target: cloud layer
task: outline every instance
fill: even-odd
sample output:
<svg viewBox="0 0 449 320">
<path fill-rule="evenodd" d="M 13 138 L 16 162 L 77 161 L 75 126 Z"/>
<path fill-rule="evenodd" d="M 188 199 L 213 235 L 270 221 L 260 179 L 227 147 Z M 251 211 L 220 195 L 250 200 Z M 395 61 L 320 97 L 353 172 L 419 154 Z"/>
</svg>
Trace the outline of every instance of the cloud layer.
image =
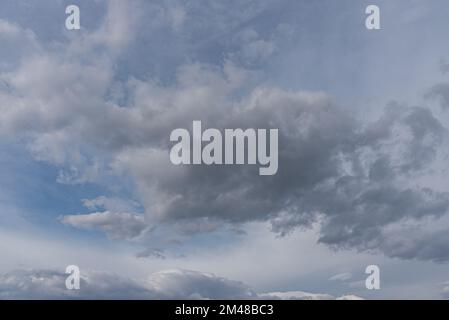
<svg viewBox="0 0 449 320">
<path fill-rule="evenodd" d="M 436 111 L 424 105 L 412 106 L 395 103 L 380 107 L 379 115 L 368 119 L 357 113 L 355 107 L 342 106 L 329 94 L 319 91 L 290 89 L 265 81 L 255 66 L 277 52 L 279 30 L 289 30 L 288 26 L 278 24 L 271 32 L 263 33 L 247 28 L 219 47 L 214 37 L 202 43 L 195 42 L 195 48 L 214 48 L 223 54 L 220 62 L 201 59 L 201 50 L 187 47 L 194 33 L 204 28 L 204 23 L 192 21 L 195 14 L 203 17 L 205 9 L 194 5 L 173 7 L 147 4 L 142 1 L 109 1 L 102 25 L 50 44 L 40 41 L 33 32 L 5 20 L 0 20 L 0 35 L 19 52 L 13 56 L 5 56 L 0 75 L 0 130 L 2 137 L 23 143 L 36 160 L 43 161 L 59 168 L 58 183 L 75 185 L 91 183 L 120 189 L 122 181 L 129 182 L 129 191 L 145 209 L 143 214 L 117 208 L 83 214 L 62 213 L 61 223 L 78 228 L 103 230 L 111 239 L 133 239 L 150 234 L 157 228 L 171 226 L 188 234 L 210 232 L 222 225 L 238 226 L 253 221 L 270 221 L 273 232 L 285 236 L 294 229 L 319 225 L 320 242 L 335 248 L 353 248 L 365 251 L 377 251 L 393 257 L 445 261 L 449 259 L 446 243 L 449 192 L 422 181 L 440 173 L 438 165 L 444 158 L 448 138 L 446 124 L 434 113 L 447 109 L 447 84 L 437 84 L 427 93 L 428 98 L 438 98 L 444 108 Z M 169 160 L 169 133 L 176 128 L 190 128 L 193 120 L 201 120 L 205 127 L 221 129 L 230 128 L 279 128 L 279 169 L 276 176 L 260 177 L 256 168 L 249 166 L 173 166 Z M 134 59 L 152 52 L 154 61 L 165 54 L 143 46 L 138 30 L 145 25 L 150 35 L 161 31 L 189 53 L 190 60 L 182 60 L 175 55 L 159 61 L 174 62 L 173 73 L 162 78 L 155 63 Z M 212 6 L 211 17 L 217 18 L 208 30 L 216 37 L 269 8 L 270 2 L 261 7 L 249 0 L 246 13 L 230 13 L 220 18 L 223 8 Z M 145 13 L 157 16 L 147 26 Z"/>
<path fill-rule="evenodd" d="M 66 274 L 48 270 L 34 270 L 26 271 L 20 270 L 0 275 L 0 299 L 6 299 L 140 299 L 144 300 L 157 299 L 242 299 L 288 299 L 311 300 L 329 300 L 337 298 L 326 294 L 315 294 L 298 291 L 292 292 L 279 292 L 258 294 L 241 282 L 230 280 L 207 273 L 186 270 L 172 269 L 151 274 L 148 278 L 138 281 L 122 277 L 115 274 L 103 272 L 90 272 L 82 276 L 79 290 L 67 290 L 65 286 Z M 338 299 L 356 299 L 356 296 L 343 296 Z"/>
</svg>

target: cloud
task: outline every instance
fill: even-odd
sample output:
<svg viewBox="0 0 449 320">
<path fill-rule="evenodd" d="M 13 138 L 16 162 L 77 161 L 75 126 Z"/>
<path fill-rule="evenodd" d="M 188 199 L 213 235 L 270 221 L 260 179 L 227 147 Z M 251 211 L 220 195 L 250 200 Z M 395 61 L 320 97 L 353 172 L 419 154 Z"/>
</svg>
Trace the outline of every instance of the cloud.
<svg viewBox="0 0 449 320">
<path fill-rule="evenodd" d="M 152 75 L 154 64 L 145 65 L 139 58 L 157 49 L 139 46 L 139 28 L 146 25 L 141 16 L 128 20 L 137 11 L 159 13 L 150 30 L 176 30 L 189 40 L 195 30 L 213 32 L 220 40 L 222 32 L 264 11 L 258 5 L 251 3 L 249 12 L 228 14 L 208 28 L 200 21 L 187 30 L 180 30 L 193 19 L 190 10 L 206 10 L 195 6 L 176 10 L 167 16 L 167 8 L 136 2 L 110 1 L 103 23 L 97 29 L 69 38 L 67 46 L 42 45 L 42 50 L 29 54 L 14 68 L 0 74 L 0 131 L 3 136 L 25 141 L 35 159 L 52 164 L 60 170 L 58 182 L 68 184 L 96 183 L 111 186 L 107 177 L 132 181 L 133 193 L 145 209 L 144 216 L 128 210 L 109 209 L 82 215 L 66 215 L 60 220 L 67 225 L 84 229 L 100 229 L 113 239 L 135 239 L 145 231 L 170 225 L 186 234 L 211 232 L 223 225 L 240 225 L 248 222 L 271 221 L 273 232 L 285 236 L 297 227 L 307 228 L 319 224 L 320 242 L 335 248 L 353 248 L 366 251 L 379 251 L 390 256 L 444 261 L 449 259 L 449 253 L 441 244 L 445 239 L 443 230 L 438 234 L 427 233 L 420 238 L 404 231 L 391 248 L 389 228 L 401 228 L 401 222 L 410 221 L 419 225 L 430 219 L 446 218 L 449 207 L 449 193 L 421 184 L 418 178 L 427 175 L 434 162 L 441 157 L 447 142 L 447 129 L 427 107 L 411 107 L 395 103 L 389 104 L 378 118 L 364 119 L 340 105 L 324 92 L 286 89 L 260 80 L 244 63 L 232 58 L 240 54 L 253 61 L 268 57 L 277 48 L 274 41 L 257 30 L 247 30 L 235 38 L 238 45 L 223 46 L 225 59 L 216 65 L 195 59 L 177 60 L 169 82 Z M 169 162 L 170 132 L 177 128 L 190 128 L 193 120 L 201 120 L 206 128 L 279 128 L 279 171 L 274 177 L 260 177 L 253 166 L 174 166 Z M 13 35 L 18 27 L 2 22 L 2 33 Z M 139 61 L 144 76 L 131 68 L 132 60 Z M 158 53 L 165 58 L 169 50 Z"/>
<path fill-rule="evenodd" d="M 25 271 L 21 270 L 4 274 L 0 276 L 0 295 L 1 299 L 100 299 L 141 299 L 146 296 L 151 297 L 154 293 L 150 290 L 132 280 L 121 277 L 111 273 L 99 272 L 92 272 L 83 276 L 81 281 L 82 291 L 75 291 L 67 290 L 65 286 L 65 282 L 68 275 L 50 270 L 37 270 Z"/>
<path fill-rule="evenodd" d="M 259 297 L 263 299 L 286 300 L 364 300 L 363 298 L 353 295 L 346 295 L 339 297 L 335 297 L 331 295 L 327 294 L 319 294 L 300 291 L 288 291 L 286 292 L 274 292 L 270 293 L 260 294 Z"/>
<path fill-rule="evenodd" d="M 390 225 L 382 231 L 382 240 L 379 244 L 383 251 L 390 256 L 399 257 L 407 259 L 416 258 L 423 260 L 433 260 L 439 262 L 446 262 L 449 252 L 446 244 L 449 239 L 447 231 L 449 224 L 447 215 L 440 217 L 427 217 L 418 222 L 411 219 L 401 221 Z M 413 237 L 410 236 L 412 233 Z"/>
<path fill-rule="evenodd" d="M 105 211 L 103 212 L 99 212 L 83 215 L 67 215 L 60 218 L 60 221 L 64 224 L 81 229 L 99 229 L 106 233 L 110 239 L 130 239 L 138 237 L 143 232 L 146 227 L 143 216 L 131 213 L 121 213 Z"/>
<path fill-rule="evenodd" d="M 184 270 L 169 270 L 152 274 L 146 279 L 139 281 L 122 277 L 115 274 L 104 272 L 83 272 L 80 285 L 81 289 L 72 291 L 65 288 L 65 281 L 68 275 L 48 270 L 33 270 L 29 271 L 17 271 L 0 275 L 0 298 L 5 299 L 231 299 L 255 297 L 253 292 L 240 282 L 229 280 L 210 274 Z"/>
<path fill-rule="evenodd" d="M 244 284 L 238 281 L 229 280 L 212 274 L 185 270 L 176 270 L 178 269 L 158 272 L 151 275 L 148 281 L 150 287 L 155 288 L 163 295 L 167 298 L 178 299 L 245 299 L 256 297 L 255 293 L 248 287 Z"/>
<path fill-rule="evenodd" d="M 280 169 L 276 176 L 265 178 L 258 177 L 250 167 L 173 167 L 167 160 L 168 151 L 163 148 L 135 149 L 117 157 L 114 166 L 123 170 L 128 170 L 137 182 L 143 199 L 153 199 L 145 203 L 149 221 L 185 221 L 189 219 L 210 218 L 237 224 L 257 220 L 271 220 L 275 232 L 284 235 L 298 226 L 308 227 L 317 222 L 321 225 L 321 242 L 336 247 L 355 247 L 362 250 L 383 250 L 382 230 L 404 219 L 419 221 L 425 217 L 438 217 L 446 214 L 449 206 L 449 198 L 447 193 L 403 183 L 425 172 L 426 167 L 438 156 L 438 151 L 446 137 L 446 131 L 429 110 L 421 107 L 410 108 L 398 105 L 390 105 L 381 118 L 364 126 L 352 117 L 342 114 L 326 95 L 320 93 L 300 92 L 289 92 L 278 89 L 265 87 L 256 89 L 235 108 L 228 107 L 226 115 L 208 110 L 200 116 L 196 109 L 209 104 L 200 102 L 181 108 L 179 112 L 173 114 L 167 109 L 160 113 L 173 118 L 172 122 L 183 122 L 177 117 L 191 107 L 189 113 L 197 116 L 212 127 L 275 127 L 280 129 Z M 188 128 L 190 124 L 186 121 L 178 126 Z M 441 251 L 444 260 L 448 257 Z M 382 252 L 394 255 L 392 251 Z M 199 74 L 195 79 L 202 79 Z"/>
<path fill-rule="evenodd" d="M 245 65 L 255 65 L 262 62 L 270 57 L 274 53 L 276 49 L 276 45 L 274 40 L 270 39 L 264 39 L 253 29 L 246 29 L 235 35 L 234 42 L 240 47 L 238 52 L 232 55 L 232 58 L 236 59 L 241 62 Z"/>
<path fill-rule="evenodd" d="M 0 275 L 0 299 L 143 299 L 147 300 L 158 299 L 266 299 L 303 300 L 362 299 L 356 296 L 351 295 L 338 298 L 327 294 L 316 294 L 299 291 L 263 293 L 258 294 L 241 282 L 227 279 L 212 274 L 186 270 L 174 269 L 153 273 L 147 279 L 138 280 L 123 277 L 113 273 L 96 271 L 82 272 L 80 286 L 80 290 L 67 290 L 64 285 L 68 275 L 50 270 L 19 270 Z"/>
<path fill-rule="evenodd" d="M 364 300 L 364 299 L 358 296 L 354 295 L 345 295 L 340 297 L 339 297 L 335 300 Z"/>
<path fill-rule="evenodd" d="M 148 258 L 150 257 L 160 259 L 165 259 L 164 251 L 160 249 L 154 248 L 148 248 L 136 254 L 136 257 L 139 258 Z"/>
<path fill-rule="evenodd" d="M 276 292 L 268 293 L 261 295 L 262 298 L 267 299 L 292 300 L 331 300 L 335 298 L 331 295 L 327 294 L 316 294 L 300 291 L 289 291 L 287 292 Z"/>
<path fill-rule="evenodd" d="M 352 274 L 348 272 L 343 273 L 337 274 L 329 278 L 331 279 L 328 280 L 335 281 L 346 281 L 352 278 Z"/>
<path fill-rule="evenodd" d="M 83 199 L 82 201 L 84 206 L 90 210 L 105 209 L 111 211 L 132 211 L 139 207 L 139 203 L 135 201 L 113 197 L 100 196 L 93 199 Z"/>
<path fill-rule="evenodd" d="M 449 282 L 443 283 L 443 287 L 441 291 L 441 296 L 445 299 L 449 299 Z"/>
</svg>

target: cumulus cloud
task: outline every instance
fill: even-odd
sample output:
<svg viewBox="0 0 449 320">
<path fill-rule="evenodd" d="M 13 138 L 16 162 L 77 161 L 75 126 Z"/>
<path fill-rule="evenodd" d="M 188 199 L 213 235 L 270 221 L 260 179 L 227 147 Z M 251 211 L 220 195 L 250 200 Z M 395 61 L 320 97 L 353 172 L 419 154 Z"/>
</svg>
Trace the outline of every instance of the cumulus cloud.
<svg viewBox="0 0 449 320">
<path fill-rule="evenodd" d="M 193 271 L 174 269 L 176 270 L 170 270 L 158 272 L 151 275 L 148 280 L 149 286 L 153 288 L 157 288 L 158 292 L 167 298 L 178 299 L 219 299 L 223 298 L 230 299 L 237 299 L 254 298 L 258 296 L 247 286 L 241 282 L 215 276 L 214 274 L 204 273 Z"/>
<path fill-rule="evenodd" d="M 287 291 L 285 292 L 275 292 L 260 294 L 259 297 L 264 299 L 285 300 L 364 300 L 360 297 L 355 295 L 345 295 L 338 297 L 333 296 L 328 294 L 312 293 L 300 291 Z"/>
<path fill-rule="evenodd" d="M 449 108 L 449 83 L 440 83 L 435 85 L 430 89 L 426 95 L 427 98 L 431 99 L 435 99 L 439 102 L 441 107 L 445 109 Z"/>
<path fill-rule="evenodd" d="M 266 299 L 303 300 L 362 299 L 359 297 L 351 295 L 338 298 L 327 294 L 316 294 L 299 291 L 285 292 L 257 293 L 242 282 L 231 280 L 208 273 L 176 269 L 155 272 L 145 279 L 138 280 L 126 278 L 112 273 L 95 271 L 82 272 L 80 286 L 80 290 L 69 290 L 65 289 L 66 274 L 50 270 L 20 270 L 0 275 L 0 299 L 144 299 L 148 300 L 155 299 Z"/>
<path fill-rule="evenodd" d="M 79 291 L 66 290 L 65 282 L 68 275 L 63 273 L 50 270 L 36 270 L 26 271 L 20 270 L 0 275 L 0 298 L 3 299 L 137 299 L 141 299 L 146 296 L 151 297 L 155 294 L 140 284 L 132 280 L 121 277 L 111 273 L 101 272 L 92 272 L 82 277 L 80 285 L 83 289 Z"/>
<path fill-rule="evenodd" d="M 246 286 L 240 282 L 230 280 L 205 273 L 176 269 L 153 273 L 147 278 L 139 281 L 122 277 L 115 274 L 104 272 L 83 272 L 80 285 L 81 289 L 72 291 L 65 288 L 66 274 L 48 270 L 15 271 L 0 276 L 0 298 L 5 299 L 126 299 L 231 299 L 256 297 L 254 293 Z"/>
<path fill-rule="evenodd" d="M 0 55 L 1 60 L 0 65 L 0 71 L 6 72 L 14 69 L 21 61 L 25 56 L 26 58 L 28 52 L 40 52 L 41 47 L 35 34 L 32 30 L 20 27 L 20 26 L 4 19 L 0 19 L 0 39 L 2 43 L 2 51 Z"/>
<path fill-rule="evenodd" d="M 286 292 L 275 292 L 263 294 L 262 297 L 268 299 L 290 300 L 331 300 L 335 298 L 331 295 L 327 294 L 316 294 L 300 291 L 290 291 Z"/>
<path fill-rule="evenodd" d="M 150 221 L 179 221 L 196 218 L 212 218 L 233 223 L 241 223 L 256 220 L 271 220 L 275 232 L 286 234 L 295 227 L 306 226 L 319 222 L 321 226 L 321 242 L 337 247 L 356 247 L 360 249 L 383 249 L 377 244 L 388 239 L 382 239 L 382 230 L 388 226 L 404 219 L 419 221 L 425 217 L 438 217 L 446 214 L 449 204 L 448 194 L 420 186 L 411 186 L 405 182 L 423 173 L 425 169 L 437 156 L 439 147 L 446 138 L 446 131 L 429 110 L 421 107 L 411 108 L 391 104 L 381 118 L 364 126 L 349 116 L 342 114 L 326 95 L 321 93 L 299 92 L 288 92 L 278 89 L 265 87 L 256 89 L 235 107 L 228 107 L 226 116 L 219 110 L 198 113 L 194 110 L 207 103 L 196 103 L 189 113 L 194 114 L 212 127 L 275 127 L 280 129 L 280 166 L 278 174 L 272 177 L 259 177 L 251 167 L 174 167 L 166 160 L 168 150 L 163 148 L 137 149 L 118 156 L 114 164 L 116 168 L 129 171 L 138 183 L 140 193 L 147 196 L 144 201 Z M 160 112 L 177 118 L 181 111 L 172 114 L 168 109 Z M 185 121 L 180 127 L 189 127 L 189 122 Z"/>
</svg>

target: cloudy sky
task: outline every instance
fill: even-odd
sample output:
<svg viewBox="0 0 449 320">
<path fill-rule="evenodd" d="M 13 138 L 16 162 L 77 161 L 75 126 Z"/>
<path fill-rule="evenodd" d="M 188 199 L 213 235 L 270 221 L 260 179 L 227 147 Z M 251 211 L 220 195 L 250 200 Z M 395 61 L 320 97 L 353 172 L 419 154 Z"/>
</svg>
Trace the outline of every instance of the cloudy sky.
<svg viewBox="0 0 449 320">
<path fill-rule="evenodd" d="M 218 1 L 121 1 L 3 0 L 0 7 L 0 298 L 325 298 L 419 298 L 436 299 L 449 298 L 449 43 L 447 37 L 449 3 L 445 0 L 349 1 L 246 0 Z M 256 166 L 175 166 L 169 161 L 171 130 L 190 127 L 195 119 L 208 128 L 274 128 L 279 130 L 279 170 L 274 176 L 260 176 Z M 81 267 L 81 291 L 66 291 L 64 270 L 69 264 Z M 65 7 L 76 3 L 81 11 L 81 31 L 65 29 Z M 365 7 L 376 3 L 381 9 L 381 30 L 365 29 Z M 378 264 L 381 274 L 381 290 L 365 289 L 365 267 Z"/>
</svg>

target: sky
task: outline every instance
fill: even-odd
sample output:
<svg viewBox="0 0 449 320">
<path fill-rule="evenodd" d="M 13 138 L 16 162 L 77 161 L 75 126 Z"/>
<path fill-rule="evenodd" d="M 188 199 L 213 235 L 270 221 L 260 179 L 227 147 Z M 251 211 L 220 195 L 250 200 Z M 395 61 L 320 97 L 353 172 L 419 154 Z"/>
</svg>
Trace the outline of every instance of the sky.
<svg viewBox="0 0 449 320">
<path fill-rule="evenodd" d="M 260 299 L 449 299 L 449 173 L 447 168 L 449 133 L 449 44 L 446 40 L 448 2 L 443 0 L 310 1 L 284 0 L 205 1 L 81 0 L 0 1 L 0 299 L 96 299 L 100 298 L 139 299 Z M 177 128 L 192 128 L 192 121 L 201 121 L 205 128 L 279 129 L 279 169 L 274 176 L 261 176 L 254 165 L 175 165 L 170 162 L 170 133 Z M 80 9 L 81 30 L 66 30 L 66 6 L 76 4 Z M 81 290 L 67 290 L 65 269 L 70 265 L 80 266 Z M 367 30 L 365 8 L 373 3 L 380 8 L 380 30 Z M 380 266 L 380 290 L 367 290 L 365 268 L 370 265 Z"/>
</svg>

